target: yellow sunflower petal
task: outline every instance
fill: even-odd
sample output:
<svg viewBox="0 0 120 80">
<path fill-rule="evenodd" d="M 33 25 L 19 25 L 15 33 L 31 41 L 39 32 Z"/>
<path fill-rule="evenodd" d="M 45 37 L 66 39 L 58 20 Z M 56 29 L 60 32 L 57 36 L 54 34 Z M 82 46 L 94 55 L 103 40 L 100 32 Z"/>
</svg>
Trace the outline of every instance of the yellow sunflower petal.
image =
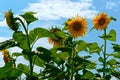
<svg viewBox="0 0 120 80">
<path fill-rule="evenodd" d="M 49 43 L 54 45 L 54 47 L 58 47 L 61 46 L 61 42 L 63 39 L 63 38 L 56 36 L 58 39 L 59 40 L 56 40 L 52 38 L 48 38 L 48 41 Z M 57 28 L 52 28 L 51 30 L 50 28 L 50 32 L 54 34 L 56 32 L 61 30 Z"/>
<path fill-rule="evenodd" d="M 10 59 L 9 52 L 6 48 L 5 50 L 2 50 L 3 59 L 5 63 L 11 62 L 10 61 Z"/>
<path fill-rule="evenodd" d="M 96 29 L 99 30 L 97 29 L 104 30 L 110 22 L 110 17 L 108 17 L 106 13 L 103 12 L 99 14 L 93 18 L 93 22 L 95 29 Z"/>
<path fill-rule="evenodd" d="M 14 16 L 13 17 L 13 13 L 10 9 L 8 12 L 5 12 L 5 16 L 6 22 L 10 29 L 14 30 L 12 31 L 17 31 L 18 29 L 18 23 L 15 23 Z"/>
<path fill-rule="evenodd" d="M 77 16 L 68 21 L 67 24 L 68 28 L 67 28 L 71 36 L 74 37 L 84 36 L 86 34 L 87 30 L 87 23 L 86 19 L 81 17 L 78 15 Z"/>
</svg>

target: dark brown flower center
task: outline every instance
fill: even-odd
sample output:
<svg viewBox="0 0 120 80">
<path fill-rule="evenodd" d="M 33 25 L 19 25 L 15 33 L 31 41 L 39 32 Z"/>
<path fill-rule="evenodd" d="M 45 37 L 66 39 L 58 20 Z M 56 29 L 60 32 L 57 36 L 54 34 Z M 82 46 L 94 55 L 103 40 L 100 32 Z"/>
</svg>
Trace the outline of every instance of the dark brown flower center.
<svg viewBox="0 0 120 80">
<path fill-rule="evenodd" d="M 78 31 L 81 27 L 81 23 L 79 22 L 75 22 L 74 25 L 73 29 L 76 31 Z"/>
<path fill-rule="evenodd" d="M 102 25 L 106 22 L 105 18 L 100 18 L 98 22 L 100 24 L 98 25 Z"/>
</svg>

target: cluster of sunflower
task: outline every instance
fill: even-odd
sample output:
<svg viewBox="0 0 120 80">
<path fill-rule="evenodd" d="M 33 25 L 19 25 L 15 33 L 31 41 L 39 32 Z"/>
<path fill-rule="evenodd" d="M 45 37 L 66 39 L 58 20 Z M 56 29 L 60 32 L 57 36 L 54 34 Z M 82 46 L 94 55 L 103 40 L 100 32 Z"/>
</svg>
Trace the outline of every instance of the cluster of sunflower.
<svg viewBox="0 0 120 80">
<path fill-rule="evenodd" d="M 87 33 L 87 20 L 84 18 L 78 15 L 77 16 L 70 19 L 65 23 L 65 27 L 68 31 L 71 37 L 76 38 L 83 36 Z M 97 30 L 102 30 L 106 29 L 108 24 L 110 23 L 110 17 L 105 13 L 103 12 L 99 14 L 94 17 L 93 20 L 94 28 Z M 63 39 L 59 37 L 58 36 L 58 40 L 57 40 L 50 38 L 48 39 L 50 43 L 54 44 L 55 45 L 60 46 L 61 42 Z M 61 30 L 57 28 L 53 28 L 51 29 L 50 30 L 51 33 L 54 33 Z"/>
<path fill-rule="evenodd" d="M 83 36 L 87 33 L 87 22 L 86 18 L 80 17 L 82 16 L 77 15 L 77 16 L 70 19 L 65 23 L 65 26 L 71 36 L 72 37 L 77 38 Z M 102 30 L 106 29 L 108 24 L 110 23 L 110 17 L 105 13 L 103 12 L 99 14 L 94 17 L 93 20 L 94 27 L 97 31 L 98 29 Z M 6 21 L 10 29 L 15 30 L 13 31 L 17 31 L 18 29 L 19 24 L 16 22 L 16 18 L 15 20 L 13 14 L 11 10 L 9 10 L 9 11 L 5 13 L 5 15 Z M 48 39 L 49 43 L 55 44 L 53 45 L 55 46 L 61 46 L 61 41 L 63 41 L 63 38 L 62 38 L 58 36 L 55 37 L 59 38 L 57 40 L 50 38 Z M 58 28 L 52 28 L 51 27 L 50 32 L 54 34 L 55 32 L 60 31 L 62 30 Z"/>
<path fill-rule="evenodd" d="M 77 38 L 84 36 L 87 32 L 87 19 L 81 16 L 77 15 L 78 16 L 69 19 L 65 22 L 64 27 L 65 28 L 61 29 L 56 27 L 54 28 L 52 27 L 49 31 L 45 30 L 45 31 L 47 35 L 43 36 L 44 37 L 48 37 L 48 38 L 49 43 L 54 44 L 52 45 L 56 48 L 57 47 L 64 47 L 62 48 L 65 49 L 67 48 L 65 47 L 71 47 L 70 48 L 71 49 L 68 48 L 67 49 L 69 49 L 67 53 L 64 53 L 64 51 L 64 49 L 63 52 L 58 55 L 59 54 L 53 55 L 52 55 L 56 60 L 62 56 L 59 55 L 61 55 L 64 56 L 68 55 L 68 56 L 64 58 L 63 56 L 61 60 L 62 62 L 65 58 L 66 62 L 66 64 L 69 69 L 67 70 L 68 72 L 68 73 L 64 75 L 70 75 L 70 79 L 68 80 L 72 80 L 72 78 L 74 75 L 75 71 L 74 67 L 77 66 L 78 66 L 79 63 L 73 63 L 75 62 L 74 60 L 75 58 L 79 58 L 81 61 L 81 59 L 76 53 L 78 52 L 75 47 L 74 44 L 74 42 L 72 42 L 72 39 Z M 102 12 L 100 13 L 93 18 L 93 23 L 94 27 L 93 28 L 97 30 L 106 30 L 107 27 L 111 20 L 111 16 L 110 18 L 106 13 Z M 11 30 L 16 31 L 16 33 L 17 35 L 17 31 L 19 27 L 19 23 L 17 21 L 18 19 L 14 17 L 12 12 L 11 10 L 5 13 L 5 15 L 6 21 L 8 25 Z M 24 41 L 28 41 L 28 46 L 31 47 L 30 46 L 29 40 L 31 36 L 33 40 L 33 43 L 32 40 L 31 40 L 31 44 L 32 42 L 34 45 L 35 38 L 37 39 L 39 35 L 41 36 L 40 37 L 45 33 L 40 34 L 39 33 L 42 33 L 39 31 L 41 31 L 44 29 L 40 30 L 42 28 L 40 28 L 34 29 L 31 34 L 33 34 L 31 35 L 30 36 L 29 31 L 26 31 L 26 28 L 25 28 L 26 34 L 25 38 L 26 40 Z M 51 53 L 52 54 L 49 50 L 42 48 L 40 48 L 40 51 L 44 53 L 45 51 L 45 54 L 39 54 L 44 56 L 39 56 L 37 53 L 37 56 L 41 59 L 42 59 L 46 61 L 47 60 L 43 58 L 50 57 L 51 60 L 51 55 L 50 55 L 47 53 Z M 4 50 L 2 51 L 3 55 L 3 59 L 5 63 L 5 64 L 11 61 L 12 58 L 10 57 L 9 52 L 8 50 Z M 30 64 L 30 74 L 32 77 L 33 67 L 31 64 L 32 62 L 32 58 L 33 57 L 34 57 L 34 53 L 32 53 L 31 48 L 30 48 L 30 52 L 33 56 L 32 56 L 31 55 L 29 61 L 31 61 Z M 27 47 L 25 46 L 21 46 L 23 47 L 19 46 L 24 50 L 24 49 L 29 50 L 25 48 Z M 37 19 L 32 16 L 34 22 L 34 20 L 36 20 Z M 65 41 L 69 43 L 66 44 L 70 44 L 66 46 L 66 45 Z M 20 45 L 22 43 L 19 43 L 19 40 L 18 41 L 16 40 Z M 30 21 L 29 20 L 28 18 L 28 25 Z M 24 33 L 23 35 L 20 36 L 23 37 L 24 37 Z M 56 58 L 54 57 L 58 56 L 60 57 Z M 49 34 L 50 33 L 51 33 L 50 36 L 48 36 Z M 20 40 L 21 42 L 24 38 Z M 26 26 L 23 25 L 23 27 L 26 27 Z M 35 34 L 35 30 L 36 32 L 37 34 Z M 47 61 L 49 62 L 49 58 Z M 37 32 L 36 30 L 38 30 L 38 33 Z M 33 36 L 34 33 L 35 36 Z M 57 49 L 59 50 L 61 48 Z M 27 53 L 28 57 L 29 57 L 29 56 Z M 66 60 L 67 58 L 69 60 Z M 62 50 L 60 51 L 61 52 L 62 52 Z M 63 55 L 65 54 L 66 54 L 67 55 Z M 47 66 L 49 63 L 46 65 Z M 52 35 L 53 33 L 53 37 Z M 26 38 L 27 36 L 27 40 Z M 57 51 L 55 52 L 57 53 Z M 105 63 L 105 59 L 104 62 Z M 105 64 L 103 65 L 105 66 Z M 103 68 L 105 69 L 105 67 Z M 27 20 L 26 21 L 27 23 Z M 38 48 L 39 50 L 39 47 Z M 68 54 L 69 53 L 71 53 L 69 54 Z"/>
</svg>

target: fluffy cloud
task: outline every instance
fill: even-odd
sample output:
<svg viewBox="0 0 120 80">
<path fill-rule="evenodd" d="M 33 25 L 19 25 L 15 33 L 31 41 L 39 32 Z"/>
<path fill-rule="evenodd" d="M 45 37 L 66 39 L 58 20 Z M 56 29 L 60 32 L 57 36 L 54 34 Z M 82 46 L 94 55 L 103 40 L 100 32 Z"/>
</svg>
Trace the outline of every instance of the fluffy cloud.
<svg viewBox="0 0 120 80">
<path fill-rule="evenodd" d="M 2 42 L 6 40 L 9 40 L 11 38 L 9 37 L 4 37 L 0 36 L 0 42 Z"/>
<path fill-rule="evenodd" d="M 106 3 L 106 8 L 108 9 L 112 9 L 117 6 L 120 5 L 120 2 L 116 2 L 110 1 Z"/>
<path fill-rule="evenodd" d="M 0 27 L 2 27 L 7 26 L 7 25 L 5 20 L 1 21 L 0 22 Z"/>
<path fill-rule="evenodd" d="M 28 8 L 27 8 L 22 11 L 32 11 L 37 12 L 36 16 L 41 20 L 54 20 L 64 18 L 69 18 L 75 16 L 77 14 L 79 14 L 87 18 L 92 18 L 97 12 L 94 8 L 93 3 L 92 5 L 92 0 L 84 0 L 74 1 L 74 2 L 71 0 L 40 0 L 39 2 L 35 3 L 29 3 L 29 4 Z"/>
<path fill-rule="evenodd" d="M 53 47 L 52 46 L 48 41 L 47 38 L 42 38 L 38 40 L 35 44 L 34 49 L 35 49 L 39 46 L 49 49 Z"/>
</svg>

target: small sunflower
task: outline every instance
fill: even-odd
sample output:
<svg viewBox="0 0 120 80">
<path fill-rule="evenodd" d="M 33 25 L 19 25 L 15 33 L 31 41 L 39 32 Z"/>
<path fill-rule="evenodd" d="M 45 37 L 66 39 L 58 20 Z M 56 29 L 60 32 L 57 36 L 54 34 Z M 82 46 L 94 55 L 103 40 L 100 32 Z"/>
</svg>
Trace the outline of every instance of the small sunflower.
<svg viewBox="0 0 120 80">
<path fill-rule="evenodd" d="M 61 46 L 61 41 L 64 39 L 60 37 L 56 35 L 55 35 L 58 39 L 57 40 L 52 38 L 48 38 L 49 43 L 54 45 L 54 47 L 57 47 Z M 53 34 L 58 31 L 62 31 L 60 29 L 56 28 L 52 28 L 51 30 L 50 28 L 50 32 Z"/>
<path fill-rule="evenodd" d="M 110 22 L 110 17 L 108 17 L 106 13 L 103 12 L 99 14 L 93 18 L 93 22 L 94 26 L 97 30 L 100 29 L 100 30 L 104 30 Z"/>
<path fill-rule="evenodd" d="M 10 59 L 9 52 L 6 48 L 5 50 L 2 50 L 3 59 L 5 63 L 11 62 L 10 61 Z"/>
<path fill-rule="evenodd" d="M 87 23 L 86 19 L 78 15 L 77 16 L 69 20 L 68 20 L 67 24 L 67 28 L 71 36 L 74 37 L 84 36 L 86 34 L 87 30 Z"/>
<path fill-rule="evenodd" d="M 14 17 L 12 11 L 10 9 L 7 13 L 6 11 L 5 14 L 6 22 L 10 29 L 14 30 L 12 31 L 17 31 L 18 27 L 18 23 L 15 23 Z"/>
</svg>

